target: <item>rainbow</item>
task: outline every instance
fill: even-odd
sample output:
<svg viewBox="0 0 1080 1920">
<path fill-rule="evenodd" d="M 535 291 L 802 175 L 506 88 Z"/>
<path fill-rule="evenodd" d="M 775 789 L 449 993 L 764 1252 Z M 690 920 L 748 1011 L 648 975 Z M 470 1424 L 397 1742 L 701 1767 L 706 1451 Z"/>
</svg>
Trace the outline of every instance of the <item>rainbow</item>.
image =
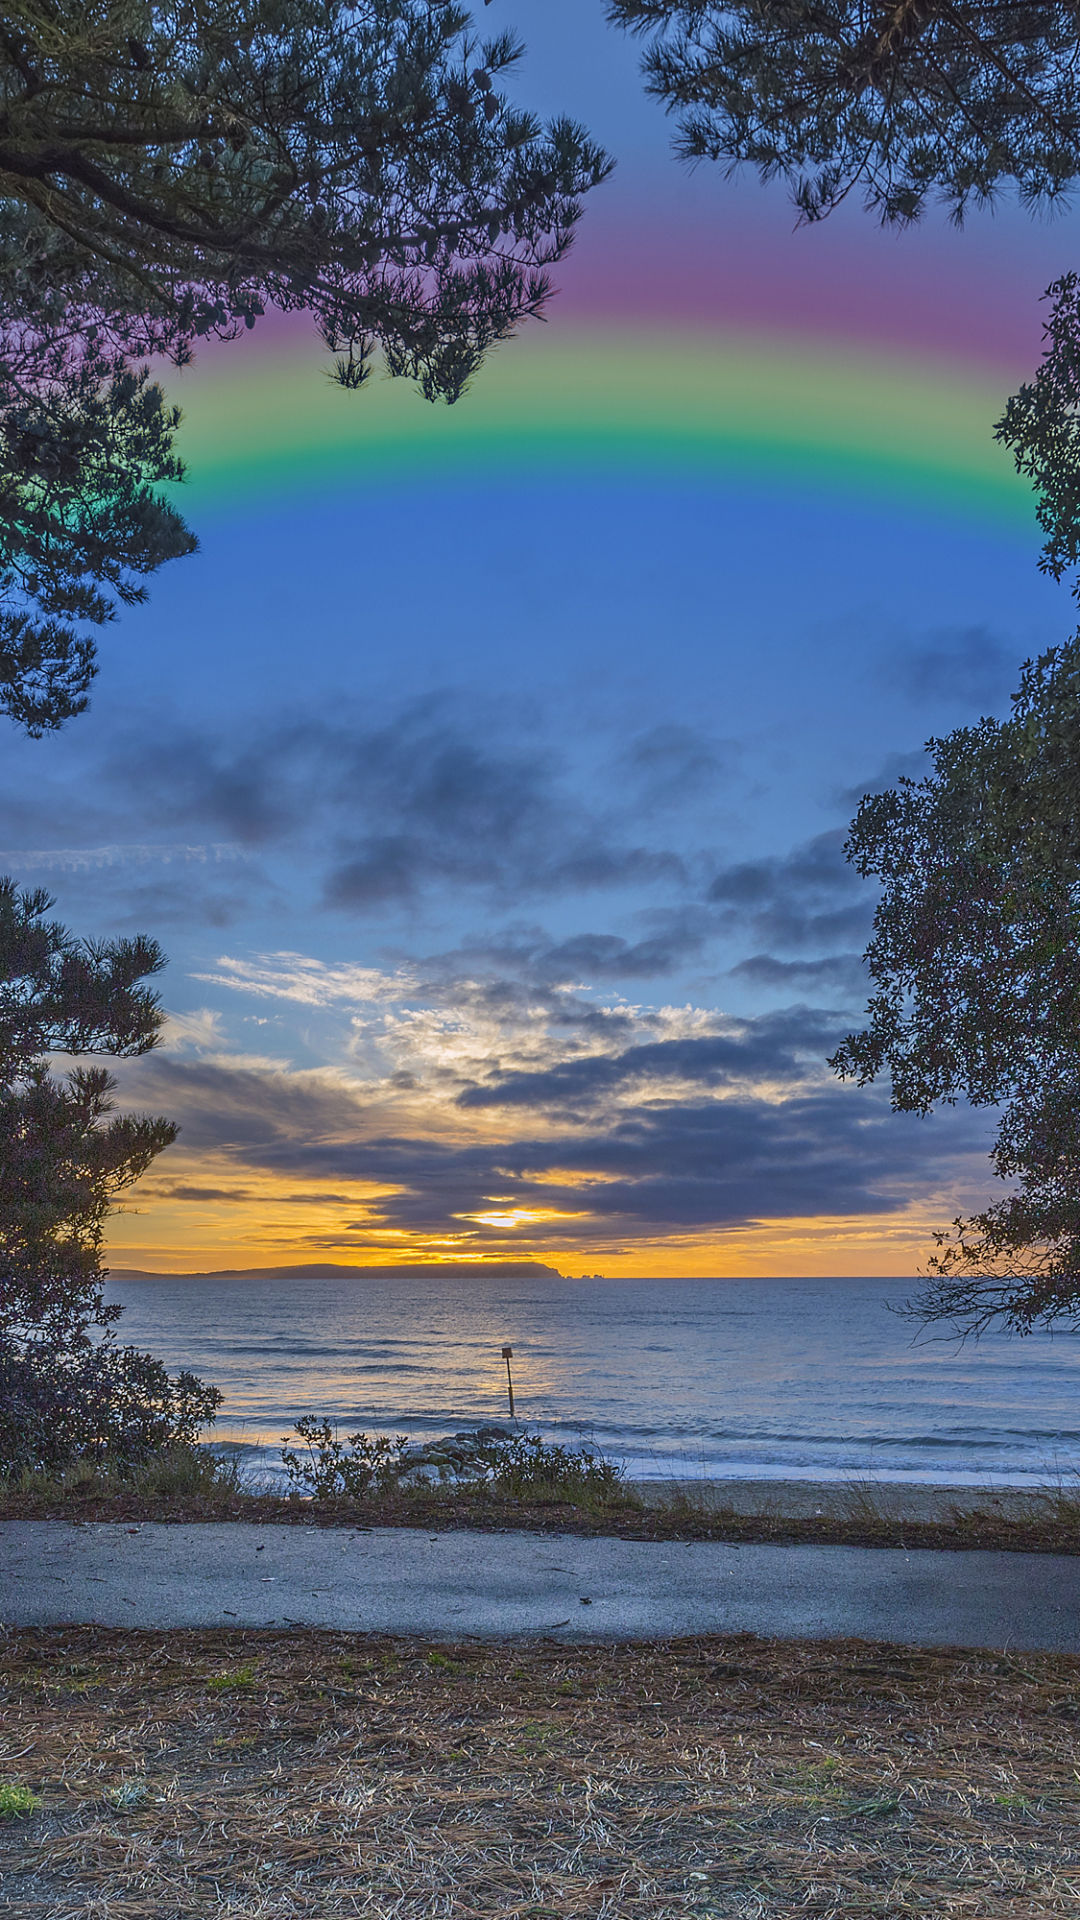
<svg viewBox="0 0 1080 1920">
<path fill-rule="evenodd" d="M 167 384 L 186 415 L 181 446 L 200 505 L 250 504 L 270 494 L 505 474 L 710 479 L 730 485 L 777 484 L 875 498 L 1032 531 L 1033 497 L 990 432 L 1008 388 L 990 369 L 761 332 L 612 325 L 534 326 L 490 356 L 466 397 L 452 409 L 427 405 L 407 382 L 376 378 L 357 395 L 332 385 L 316 341 L 271 335 L 261 348 L 228 347 Z"/>
</svg>

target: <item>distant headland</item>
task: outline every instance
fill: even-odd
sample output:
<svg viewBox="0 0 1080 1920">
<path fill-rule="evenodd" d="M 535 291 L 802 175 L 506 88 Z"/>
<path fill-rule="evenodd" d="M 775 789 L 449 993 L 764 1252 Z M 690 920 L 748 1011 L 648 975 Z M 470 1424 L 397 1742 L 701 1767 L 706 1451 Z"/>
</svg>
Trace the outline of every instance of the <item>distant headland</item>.
<svg viewBox="0 0 1080 1920">
<path fill-rule="evenodd" d="M 365 1265 L 334 1263 L 287 1265 L 205 1271 L 166 1272 L 118 1268 L 109 1269 L 108 1277 L 116 1281 L 165 1278 L 186 1279 L 248 1279 L 277 1278 L 314 1279 L 350 1276 L 361 1278 L 384 1278 L 406 1275 L 413 1278 L 422 1275 L 468 1278 L 480 1274 L 498 1278 L 525 1278 L 535 1276 L 564 1277 L 556 1269 L 535 1261 L 509 1261 L 505 1262 L 436 1263 Z"/>
</svg>

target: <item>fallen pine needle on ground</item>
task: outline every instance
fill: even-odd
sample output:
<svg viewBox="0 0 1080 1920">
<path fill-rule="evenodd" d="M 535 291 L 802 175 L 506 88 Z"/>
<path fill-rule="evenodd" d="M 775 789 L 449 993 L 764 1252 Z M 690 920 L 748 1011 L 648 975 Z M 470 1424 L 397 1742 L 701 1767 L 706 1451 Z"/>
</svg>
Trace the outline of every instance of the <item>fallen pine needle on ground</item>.
<svg viewBox="0 0 1080 1920">
<path fill-rule="evenodd" d="M 0 1640 L 0 1914 L 32 1920 L 291 1920 L 292 1916 L 381 1920 L 638 1920 L 690 1916 L 954 1916 L 968 1920 L 1075 1914 L 1080 1908 L 1080 1657 L 916 1649 L 865 1642 L 770 1642 L 743 1635 L 621 1645 L 447 1644 L 306 1630 L 142 1633 L 82 1628 L 8 1631 Z"/>
</svg>

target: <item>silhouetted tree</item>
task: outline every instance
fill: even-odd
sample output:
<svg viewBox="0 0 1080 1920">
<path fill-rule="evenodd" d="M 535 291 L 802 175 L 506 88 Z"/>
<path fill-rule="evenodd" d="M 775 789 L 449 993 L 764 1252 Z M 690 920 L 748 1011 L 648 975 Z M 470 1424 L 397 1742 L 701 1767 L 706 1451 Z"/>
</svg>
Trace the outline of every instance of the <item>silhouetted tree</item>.
<svg viewBox="0 0 1080 1920">
<path fill-rule="evenodd" d="M 804 219 L 820 219 L 856 189 L 886 222 L 916 220 L 934 195 L 960 220 L 971 202 L 985 205 L 1004 184 L 1015 183 L 1026 202 L 1045 205 L 1066 193 L 1080 172 L 1080 16 L 1075 5 L 921 0 L 741 0 L 608 0 L 609 18 L 634 32 L 653 35 L 643 62 L 647 88 L 681 118 L 677 150 L 685 158 L 721 161 L 729 170 L 751 163 L 767 178 L 787 178 Z"/>
<path fill-rule="evenodd" d="M 948 4 L 941 0 L 736 0 L 608 0 L 609 18 L 634 32 L 651 36 L 643 61 L 647 87 L 679 118 L 677 149 L 684 158 L 717 160 L 729 173 L 744 165 L 789 182 L 802 220 L 818 221 L 854 192 L 887 224 L 915 222 L 933 199 L 944 203 L 958 224 L 970 206 L 986 206 L 1007 186 L 1034 210 L 1065 202 L 1080 176 L 1080 8 L 1066 3 Z M 1011 399 L 995 431 L 1040 493 L 1039 517 L 1048 537 L 1042 565 L 1057 577 L 1080 559 L 1080 377 L 1080 323 L 1076 276 L 1070 272 L 1051 287 L 1046 358 L 1033 383 Z"/>
<path fill-rule="evenodd" d="M 457 400 L 489 347 L 543 309 L 551 288 L 544 269 L 570 246 L 583 194 L 608 172 L 608 160 L 566 119 L 542 129 L 533 116 L 508 107 L 497 85 L 521 52 L 509 34 L 478 43 L 465 10 L 447 0 L 124 0 L 28 0 L 0 9 L 0 707 L 33 732 L 54 727 L 82 707 L 94 668 L 93 642 L 70 623 L 107 619 L 113 602 L 140 597 L 139 578 L 195 545 L 177 512 L 155 488 L 182 475 L 171 449 L 178 417 L 135 364 L 150 354 L 184 364 L 201 336 L 234 337 L 272 306 L 312 314 L 345 388 L 363 385 L 377 347 L 390 374 L 415 378 L 427 399 Z"/>
<path fill-rule="evenodd" d="M 934 774 L 862 800 L 846 850 L 859 871 L 884 883 L 866 958 L 874 985 L 866 1030 L 849 1036 L 831 1063 L 840 1075 L 864 1083 L 889 1074 L 894 1109 L 922 1113 L 960 1098 L 1001 1110 L 991 1165 L 1013 1187 L 1005 1198 L 939 1236 L 928 1285 L 911 1306 L 922 1318 L 951 1321 L 960 1331 L 979 1331 L 996 1318 L 1018 1333 L 1062 1317 L 1080 1325 L 1080 752 L 1080 638 L 1026 666 L 1007 721 L 984 720 L 929 743 Z"/>
<path fill-rule="evenodd" d="M 57 1465 L 70 1456 L 136 1458 L 170 1441 L 189 1442 L 221 1397 L 188 1375 L 172 1383 L 159 1361 L 115 1345 L 109 1333 L 121 1310 L 103 1299 L 102 1245 L 105 1223 L 119 1196 L 134 1183 L 178 1132 L 168 1120 L 118 1115 L 111 1097 L 115 1083 L 104 1068 L 77 1067 L 61 1079 L 48 1068 L 51 1053 L 138 1056 L 156 1045 L 163 1017 L 156 995 L 142 984 L 165 964 L 157 944 L 141 938 L 102 943 L 79 941 L 47 916 L 53 902 L 45 892 L 21 892 L 6 878 L 0 881 L 0 1475 L 20 1466 Z"/>
</svg>

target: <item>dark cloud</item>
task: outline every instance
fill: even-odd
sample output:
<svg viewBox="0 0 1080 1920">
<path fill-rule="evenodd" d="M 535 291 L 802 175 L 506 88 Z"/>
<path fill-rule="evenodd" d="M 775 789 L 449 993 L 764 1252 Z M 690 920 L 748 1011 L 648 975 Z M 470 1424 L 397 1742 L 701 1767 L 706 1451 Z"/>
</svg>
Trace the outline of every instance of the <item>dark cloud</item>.
<svg viewBox="0 0 1080 1920">
<path fill-rule="evenodd" d="M 272 1166 L 275 1145 L 302 1140 L 316 1142 L 330 1136 L 354 1139 L 362 1129 L 362 1111 L 355 1097 L 339 1084 L 323 1076 L 221 1063 L 215 1060 L 188 1060 L 158 1052 L 137 1063 L 120 1063 L 117 1074 L 125 1099 L 133 1105 L 159 1105 L 180 1121 L 185 1149 L 220 1151 L 250 1166 Z"/>
<path fill-rule="evenodd" d="M 762 1099 L 747 1091 L 708 1101 L 695 1097 L 616 1112 L 597 1125 L 469 1144 L 370 1129 L 363 1102 L 337 1086 L 311 1081 L 297 1087 L 286 1074 L 254 1073 L 224 1065 L 175 1063 L 152 1057 L 132 1073 L 130 1089 L 169 1109 L 184 1125 L 182 1144 L 216 1149 L 239 1173 L 252 1170 L 323 1183 L 385 1183 L 401 1189 L 376 1203 L 384 1224 L 410 1232 L 460 1233 L 462 1217 L 510 1204 L 584 1214 L 622 1232 L 731 1226 L 756 1219 L 887 1213 L 904 1205 L 910 1191 L 948 1178 L 949 1163 L 987 1147 L 987 1118 L 955 1110 L 927 1120 L 891 1113 L 883 1092 L 829 1083 L 793 1089 L 786 1099 Z M 681 1068 L 698 1069 L 700 1081 L 732 1072 L 731 1059 L 682 1053 Z M 475 1224 L 479 1241 L 504 1238 L 499 1224 Z M 771 1060 L 782 1064 L 781 1028 L 773 1034 Z M 813 1015 L 789 1022 L 804 1037 L 812 1030 Z M 561 1237 L 578 1230 L 561 1220 L 554 1230 Z M 358 1235 L 372 1227 L 366 1203 Z M 745 1044 L 762 1048 L 760 1031 Z"/>
<path fill-rule="evenodd" d="M 808 1061 L 820 1062 L 843 1036 L 833 1017 L 804 1008 L 795 1008 L 740 1024 L 729 1033 L 682 1037 L 629 1047 L 621 1053 L 567 1060 L 540 1072 L 505 1072 L 486 1084 L 466 1088 L 456 1097 L 459 1107 L 516 1106 L 586 1112 L 616 1092 L 635 1087 L 641 1099 L 649 1099 L 650 1084 L 680 1082 L 688 1085 L 727 1086 L 753 1079 L 790 1080 L 805 1077 Z"/>
<path fill-rule="evenodd" d="M 659 886 L 687 891 L 691 853 L 657 831 L 638 794 L 621 793 L 599 779 L 596 763 L 537 746 L 537 722 L 448 693 L 405 704 L 381 717 L 344 699 L 331 713 L 298 713 L 201 725 L 165 714 L 128 716 L 79 739 L 64 761 L 44 750 L 30 777 L 35 805 L 29 806 L 22 754 L 0 776 L 0 846 L 16 849 L 115 847 L 118 860 L 131 842 L 225 844 L 300 868 L 308 896 L 320 887 L 325 906 L 358 913 L 412 902 L 431 891 L 470 888 L 502 901 Z M 167 925 L 179 904 L 191 896 L 202 924 L 227 925 L 235 914 L 228 886 L 201 887 L 195 875 L 176 868 L 147 881 L 141 907 Z M 646 763 L 665 778 L 704 778 L 707 749 L 679 730 L 657 730 L 640 743 Z M 236 880 L 237 899 L 252 905 L 250 881 Z M 685 836 L 699 832 L 688 797 Z"/>
<path fill-rule="evenodd" d="M 250 1191 L 240 1188 L 222 1188 L 187 1184 L 153 1185 L 145 1184 L 139 1189 L 142 1197 L 173 1199 L 200 1202 L 246 1202 L 253 1197 Z"/>
<path fill-rule="evenodd" d="M 424 980 L 443 985 L 482 973 L 519 981 L 536 990 L 605 981 L 654 979 L 671 973 L 699 954 L 715 931 L 715 915 L 696 905 L 666 911 L 658 910 L 647 917 L 655 931 L 637 940 L 600 932 L 586 932 L 557 941 L 542 927 L 514 927 L 498 935 L 472 939 L 445 953 L 418 958 L 393 950 L 390 956 L 393 962 L 414 967 Z"/>
<path fill-rule="evenodd" d="M 915 704 L 939 704 L 946 701 L 974 708 L 1000 707 L 1017 681 L 1019 664 L 1014 646 L 1005 645 L 984 626 L 946 630 L 919 644 L 898 644 L 882 666 L 882 676 L 888 686 L 896 688 Z"/>
<path fill-rule="evenodd" d="M 653 979 L 672 972 L 700 951 L 705 939 L 703 933 L 674 928 L 667 933 L 632 942 L 618 936 L 593 933 L 582 934 L 553 945 L 536 956 L 537 971 L 553 980 L 586 980 Z"/>
<path fill-rule="evenodd" d="M 853 815 L 865 796 L 879 794 L 894 788 L 902 778 L 920 780 L 932 773 L 932 766 L 924 746 L 907 752 L 889 754 L 877 771 L 856 785 L 836 790 L 834 799 L 846 814 Z"/>
<path fill-rule="evenodd" d="M 320 1189 L 282 1194 L 267 1194 L 264 1190 L 257 1193 L 245 1188 L 223 1188 L 180 1183 L 151 1185 L 145 1182 L 140 1188 L 140 1195 L 145 1198 L 167 1199 L 203 1202 L 247 1203 L 257 1198 L 259 1206 L 290 1205 L 324 1205 L 347 1206 L 355 1203 L 355 1196 L 345 1195 Z"/>
<path fill-rule="evenodd" d="M 752 984 L 786 991 L 797 990 L 833 991 L 846 998 L 862 999 L 867 989 L 867 976 L 861 953 L 848 952 L 830 955 L 820 959 L 783 961 L 765 952 L 750 956 L 729 970 L 728 978 L 745 980 Z"/>
<path fill-rule="evenodd" d="M 881 1096 L 837 1086 L 777 1103 L 745 1097 L 638 1113 L 596 1138 L 566 1142 L 556 1161 L 546 1146 L 546 1164 L 606 1177 L 586 1191 L 590 1210 L 602 1216 L 673 1229 L 745 1222 L 754 1219 L 890 1212 L 904 1203 L 906 1182 L 926 1178 L 950 1133 L 955 1151 L 965 1134 L 950 1115 L 944 1127 L 891 1113 Z M 503 1162 L 513 1167 L 518 1157 L 512 1152 Z M 528 1159 L 543 1159 L 534 1146 Z"/>
<path fill-rule="evenodd" d="M 697 800 L 730 778 L 732 766 L 739 756 L 734 743 L 717 741 L 691 726 L 668 722 L 651 727 L 629 740 L 620 757 L 617 770 L 637 784 L 643 801 L 651 807 L 683 806 L 689 798 Z"/>
<path fill-rule="evenodd" d="M 708 900 L 723 910 L 725 926 L 749 931 L 753 936 L 783 950 L 801 950 L 850 944 L 869 935 L 876 890 L 846 861 L 843 851 L 845 831 L 836 830 L 821 834 L 784 857 L 773 856 L 732 865 L 717 875 L 708 891 Z"/>
</svg>

